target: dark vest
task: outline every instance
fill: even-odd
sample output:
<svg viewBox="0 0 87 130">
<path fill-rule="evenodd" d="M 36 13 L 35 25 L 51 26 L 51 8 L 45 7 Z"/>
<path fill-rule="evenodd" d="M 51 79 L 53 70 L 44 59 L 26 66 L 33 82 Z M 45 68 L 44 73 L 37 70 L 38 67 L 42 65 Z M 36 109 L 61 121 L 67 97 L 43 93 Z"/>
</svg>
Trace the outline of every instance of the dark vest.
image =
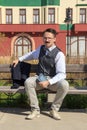
<svg viewBox="0 0 87 130">
<path fill-rule="evenodd" d="M 56 74 L 55 63 L 55 58 L 58 53 L 59 51 L 60 53 L 60 49 L 56 47 L 51 51 L 48 51 L 47 56 L 46 54 L 46 50 L 45 45 L 42 45 L 40 51 L 39 57 L 38 70 L 38 74 L 37 72 L 38 76 L 41 72 L 42 73 L 47 76 L 54 76 Z"/>
</svg>

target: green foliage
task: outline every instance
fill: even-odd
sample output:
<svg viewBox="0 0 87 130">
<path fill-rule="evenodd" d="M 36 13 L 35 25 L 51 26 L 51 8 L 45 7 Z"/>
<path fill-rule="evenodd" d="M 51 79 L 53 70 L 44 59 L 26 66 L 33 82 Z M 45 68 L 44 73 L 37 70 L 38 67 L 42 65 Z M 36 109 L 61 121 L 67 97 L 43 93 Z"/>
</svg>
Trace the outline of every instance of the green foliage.
<svg viewBox="0 0 87 130">
<path fill-rule="evenodd" d="M 43 107 L 45 103 L 46 101 L 47 103 L 47 94 L 38 94 L 38 98 L 40 107 Z"/>
<path fill-rule="evenodd" d="M 8 107 L 6 106 L 15 107 L 23 107 L 27 106 L 27 98 L 26 94 L 22 94 L 18 93 L 14 95 L 7 95 L 3 93 L 0 93 L 0 107 L 4 107 L 2 106 Z"/>
<path fill-rule="evenodd" d="M 10 81 L 5 81 L 1 80 L 0 82 L 0 86 L 8 86 L 12 85 L 12 82 Z"/>
<path fill-rule="evenodd" d="M 64 98 L 63 107 L 73 109 L 80 109 L 87 108 L 87 95 L 67 95 L 65 99 Z"/>
</svg>

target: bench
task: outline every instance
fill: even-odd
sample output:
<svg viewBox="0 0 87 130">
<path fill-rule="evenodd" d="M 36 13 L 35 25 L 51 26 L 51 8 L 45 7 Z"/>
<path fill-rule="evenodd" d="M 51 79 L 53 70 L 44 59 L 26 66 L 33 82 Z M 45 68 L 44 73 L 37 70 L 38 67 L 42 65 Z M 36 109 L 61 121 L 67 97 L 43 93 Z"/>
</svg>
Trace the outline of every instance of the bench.
<svg viewBox="0 0 87 130">
<path fill-rule="evenodd" d="M 66 67 L 67 76 L 67 80 L 68 80 L 72 83 L 73 83 L 78 80 L 79 81 L 81 85 L 80 86 L 76 85 L 78 84 L 70 86 L 69 89 L 68 94 L 87 94 L 87 64 L 67 64 Z M 6 85 L 2 86 L 0 86 L 0 93 L 4 93 L 9 96 L 10 99 L 14 94 L 19 93 L 20 93 L 20 94 L 25 92 L 24 87 L 22 86 L 18 87 L 20 88 L 15 89 L 11 89 L 11 85 L 8 86 Z M 0 79 L 1 81 L 5 80 L 7 81 L 11 81 L 11 77 L 10 73 L 11 74 L 10 72 L 11 68 L 10 66 L 12 65 L 8 64 L 0 64 Z M 38 89 L 37 93 L 45 93 L 49 94 L 49 100 L 50 100 L 52 96 L 51 94 L 55 94 L 56 93 L 55 89 L 54 91 L 51 91 L 47 89 L 44 89 L 39 91 Z M 36 71 L 37 67 L 37 64 L 32 64 L 31 67 L 31 76 L 32 74 L 34 75 Z M 6 75 L 7 76 L 3 76 L 3 74 L 9 74 L 10 76 Z M 85 86 L 84 84 L 85 81 Z"/>
</svg>

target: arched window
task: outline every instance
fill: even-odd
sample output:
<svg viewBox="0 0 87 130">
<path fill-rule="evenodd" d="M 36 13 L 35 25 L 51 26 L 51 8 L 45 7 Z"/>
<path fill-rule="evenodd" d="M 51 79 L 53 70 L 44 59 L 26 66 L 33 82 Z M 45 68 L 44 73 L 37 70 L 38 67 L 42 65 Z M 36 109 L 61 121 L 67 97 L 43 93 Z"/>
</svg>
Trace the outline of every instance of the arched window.
<svg viewBox="0 0 87 130">
<path fill-rule="evenodd" d="M 32 46 L 31 42 L 28 38 L 24 36 L 20 36 L 20 38 L 19 36 L 15 42 L 14 47 L 14 51 L 15 57 L 19 57 L 27 53 L 28 52 L 32 51 Z"/>
</svg>

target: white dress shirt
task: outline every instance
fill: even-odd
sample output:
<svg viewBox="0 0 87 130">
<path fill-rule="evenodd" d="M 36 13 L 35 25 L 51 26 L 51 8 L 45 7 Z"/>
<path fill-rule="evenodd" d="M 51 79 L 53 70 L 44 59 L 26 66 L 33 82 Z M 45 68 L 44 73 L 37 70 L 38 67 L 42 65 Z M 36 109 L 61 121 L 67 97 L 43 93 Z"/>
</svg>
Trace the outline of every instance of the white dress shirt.
<svg viewBox="0 0 87 130">
<path fill-rule="evenodd" d="M 51 85 L 55 84 L 56 83 L 61 80 L 66 78 L 66 68 L 65 61 L 65 57 L 62 51 L 58 52 L 58 54 L 56 56 L 55 60 L 56 74 L 55 76 L 48 80 Z M 38 60 L 41 46 L 39 47 L 35 50 L 26 54 L 23 56 L 19 58 L 19 61 L 23 61 L 27 60 L 25 61 L 32 60 Z M 53 46 L 49 48 L 49 52 L 50 51 L 56 47 L 54 44 Z"/>
</svg>

